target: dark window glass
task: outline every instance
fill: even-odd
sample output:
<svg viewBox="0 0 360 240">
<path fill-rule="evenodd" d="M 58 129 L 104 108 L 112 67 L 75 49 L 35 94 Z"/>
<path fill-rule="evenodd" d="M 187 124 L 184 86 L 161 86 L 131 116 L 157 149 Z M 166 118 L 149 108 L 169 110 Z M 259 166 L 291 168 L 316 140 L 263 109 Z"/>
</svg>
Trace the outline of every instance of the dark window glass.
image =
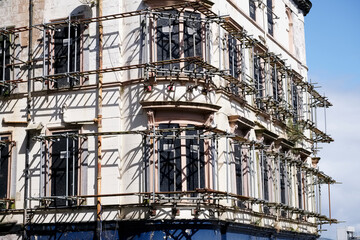
<svg viewBox="0 0 360 240">
<path fill-rule="evenodd" d="M 272 4 L 272 0 L 267 0 L 267 12 L 268 28 L 268 33 L 273 36 L 273 25 L 274 27 L 273 19 Z"/>
<path fill-rule="evenodd" d="M 302 177 L 301 170 L 299 170 L 297 171 L 297 175 L 298 191 L 298 202 L 299 208 L 302 208 Z"/>
<path fill-rule="evenodd" d="M 250 13 L 249 13 L 251 18 L 256 21 L 256 6 L 254 0 L 249 0 L 249 9 Z"/>
<path fill-rule="evenodd" d="M 10 64 L 10 52 L 11 44 L 8 36 L 4 35 L 0 35 L 0 95 L 8 95 L 10 90 L 8 85 L 5 84 L 5 82 L 10 80 L 10 73 L 11 67 L 6 65 Z"/>
<path fill-rule="evenodd" d="M 280 191 L 281 199 L 281 203 L 286 204 L 286 181 L 286 167 L 283 161 L 280 161 Z"/>
<path fill-rule="evenodd" d="M 60 137 L 52 142 L 51 163 L 51 196 L 73 196 L 77 195 L 78 181 L 78 140 L 71 137 Z M 52 202 L 51 206 L 57 207 L 58 206 L 72 205 L 71 201 L 68 201 L 64 199 L 57 199 Z M 74 132 L 66 132 L 69 133 L 76 133 Z M 60 134 L 66 134 L 65 132 Z M 75 169 L 72 167 L 75 166 Z"/>
<path fill-rule="evenodd" d="M 278 74 L 276 68 L 274 68 L 276 67 L 272 68 L 272 80 L 273 94 L 273 98 L 277 103 L 279 100 L 279 89 Z"/>
<path fill-rule="evenodd" d="M 187 186 L 187 190 L 194 190 L 197 188 L 205 188 L 205 173 L 204 150 L 204 140 L 200 138 L 201 130 L 189 130 L 185 132 L 187 137 L 186 142 L 186 156 Z M 188 125 L 188 127 L 194 127 L 194 125 Z"/>
<path fill-rule="evenodd" d="M 295 123 L 298 121 L 298 95 L 297 86 L 294 84 L 292 84 L 292 97 L 293 113 L 293 119 Z"/>
<path fill-rule="evenodd" d="M 181 142 L 179 138 L 175 137 L 176 133 L 171 131 L 163 133 L 164 138 L 161 138 L 159 142 L 160 164 L 159 169 L 160 167 L 160 191 L 166 191 L 164 192 L 173 191 L 182 191 L 181 184 Z M 179 124 L 160 124 L 158 129 L 166 129 L 179 128 Z"/>
<path fill-rule="evenodd" d="M 264 92 L 263 79 L 261 63 L 260 57 L 256 56 L 254 58 L 254 77 L 256 92 L 256 103 L 258 108 L 260 109 L 264 109 L 264 105 L 262 99 L 264 96 Z"/>
<path fill-rule="evenodd" d="M 69 72 L 75 72 L 80 71 L 80 43 L 81 35 L 80 26 L 70 26 L 70 41 L 69 38 L 69 28 L 65 27 L 56 29 L 54 35 L 54 73 L 59 74 Z M 55 86 L 59 88 L 64 87 L 71 87 L 75 85 L 79 84 L 79 80 L 73 77 L 62 77 L 55 80 Z M 68 58 L 68 47 L 70 47 L 70 55 Z"/>
<path fill-rule="evenodd" d="M 229 61 L 230 75 L 231 75 L 236 78 L 240 77 L 239 76 L 238 59 L 238 55 L 237 40 L 233 37 L 229 35 L 228 45 L 229 47 Z"/>
<path fill-rule="evenodd" d="M 235 144 L 234 147 L 234 153 L 235 165 L 236 183 L 236 194 L 241 195 L 243 195 L 242 186 L 243 182 L 242 175 L 242 164 L 241 160 L 242 158 L 241 145 L 237 144 Z"/>
<path fill-rule="evenodd" d="M 9 145 L 10 144 L 5 141 L 10 139 L 7 137 L 0 137 L 0 141 L 4 141 L 0 143 L 0 191 L 0 199 L 3 198 L 7 198 L 8 186 L 9 185 L 8 181 L 9 175 L 8 177 L 9 169 L 10 153 Z"/>
<path fill-rule="evenodd" d="M 268 168 L 267 159 L 265 154 L 263 150 L 261 152 L 261 156 L 262 160 L 261 162 L 262 166 L 261 167 L 262 171 L 263 185 L 263 195 L 264 200 L 269 200 L 269 188 L 268 177 L 269 173 L 268 172 Z"/>
<path fill-rule="evenodd" d="M 156 37 L 157 49 L 157 59 L 158 61 L 174 59 L 179 59 L 180 55 L 179 46 L 179 26 L 178 15 L 177 11 L 164 11 L 162 16 L 157 20 L 157 28 L 156 26 L 157 33 Z M 166 64 L 162 66 L 165 68 L 170 69 L 179 68 L 179 62 L 174 64 Z"/>
<path fill-rule="evenodd" d="M 185 12 L 184 15 L 185 19 L 184 24 L 184 56 L 186 57 L 190 57 L 195 56 L 202 57 L 202 34 L 201 17 L 199 13 L 187 12 Z M 187 70 L 194 70 L 195 66 L 194 64 L 191 64 L 186 67 Z"/>
</svg>

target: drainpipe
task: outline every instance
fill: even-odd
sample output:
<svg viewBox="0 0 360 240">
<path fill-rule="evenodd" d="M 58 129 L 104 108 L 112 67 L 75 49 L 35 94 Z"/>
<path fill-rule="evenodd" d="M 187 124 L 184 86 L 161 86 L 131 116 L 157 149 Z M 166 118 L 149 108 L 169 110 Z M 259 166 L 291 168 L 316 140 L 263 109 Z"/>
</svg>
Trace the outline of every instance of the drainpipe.
<svg viewBox="0 0 360 240">
<path fill-rule="evenodd" d="M 31 119 L 31 90 L 32 66 L 31 62 L 32 58 L 32 36 L 33 14 L 33 1 L 29 0 L 29 34 L 28 63 L 28 71 L 27 94 L 27 105 L 26 109 L 27 123 L 30 123 Z M 28 186 L 29 176 L 30 146 L 31 137 L 30 136 L 30 131 L 26 131 L 26 144 L 25 167 L 25 174 L 24 201 L 23 206 L 24 210 L 23 221 L 23 239 L 27 239 L 26 227 L 27 223 L 27 210 L 28 204 L 27 200 L 28 196 Z"/>
<path fill-rule="evenodd" d="M 97 138 L 97 148 L 98 152 L 97 165 L 97 202 L 96 200 L 97 208 L 96 218 L 97 228 L 97 239 L 101 239 L 102 226 L 101 219 L 102 212 L 101 199 L 101 184 L 102 176 L 101 172 L 102 156 L 102 137 L 100 134 Z M 98 82 L 97 86 L 98 92 L 98 112 L 97 119 L 98 127 L 97 132 L 100 133 L 102 132 L 102 101 L 103 101 L 102 97 L 103 75 L 102 73 L 99 73 L 98 78 Z M 98 52 L 99 69 L 103 69 L 103 25 L 101 19 L 98 23 L 98 34 L 99 40 L 98 38 L 99 44 L 98 48 L 99 54 Z M 98 17 L 102 17 L 102 6 L 103 0 L 98 0 L 97 9 L 98 13 Z"/>
</svg>

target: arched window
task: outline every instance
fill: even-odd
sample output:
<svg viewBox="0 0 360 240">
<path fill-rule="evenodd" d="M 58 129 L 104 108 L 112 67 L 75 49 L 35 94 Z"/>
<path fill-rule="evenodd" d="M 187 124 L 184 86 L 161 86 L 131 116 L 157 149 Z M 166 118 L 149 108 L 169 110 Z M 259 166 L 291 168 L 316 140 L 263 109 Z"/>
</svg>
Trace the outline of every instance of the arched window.
<svg viewBox="0 0 360 240">
<path fill-rule="evenodd" d="M 288 29 L 287 27 L 288 35 L 289 51 L 292 53 L 294 49 L 293 42 L 294 44 L 293 37 L 293 24 L 292 13 L 290 9 L 288 8 L 286 8 L 286 13 L 288 20 Z"/>
</svg>

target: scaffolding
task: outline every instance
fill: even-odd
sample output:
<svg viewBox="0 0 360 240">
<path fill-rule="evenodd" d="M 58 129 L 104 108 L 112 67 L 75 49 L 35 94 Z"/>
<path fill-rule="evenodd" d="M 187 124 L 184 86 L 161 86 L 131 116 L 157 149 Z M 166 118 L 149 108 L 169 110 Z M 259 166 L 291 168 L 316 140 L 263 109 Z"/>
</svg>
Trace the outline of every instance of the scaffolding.
<svg viewBox="0 0 360 240">
<path fill-rule="evenodd" d="M 32 77 L 29 81 L 40 81 L 47 84 L 49 90 L 50 82 L 55 83 L 60 79 L 66 78 L 68 82 L 75 82 L 79 83 L 81 78 L 86 80 L 86 76 L 136 69 L 143 69 L 143 80 L 144 88 L 148 90 L 153 88 L 148 76 L 155 76 L 159 74 L 176 75 L 183 73 L 190 77 L 205 79 L 205 90 L 223 90 L 231 94 L 239 94 L 238 90 L 233 92 L 234 87 L 242 89 L 240 96 L 251 95 L 261 96 L 256 98 L 261 110 L 265 107 L 274 118 L 283 121 L 291 117 L 298 118 L 300 124 L 313 132 L 312 142 L 329 142 L 333 141 L 331 137 L 317 128 L 316 118 L 310 119 L 305 119 L 297 114 L 298 109 L 287 101 L 291 98 L 286 88 L 279 92 L 276 87 L 275 92 L 271 91 L 271 76 L 270 68 L 274 69 L 276 83 L 280 85 L 282 81 L 290 81 L 290 85 L 295 84 L 301 88 L 301 92 L 306 92 L 312 97 L 306 108 L 310 109 L 321 107 L 327 108 L 332 106 L 328 99 L 317 92 L 312 84 L 304 81 L 301 76 L 287 66 L 284 60 L 274 53 L 270 52 L 257 40 L 251 36 L 235 21 L 230 17 L 222 17 L 212 12 L 206 2 L 198 1 L 163 7 L 109 15 L 85 19 L 69 18 L 44 24 L 40 24 L 28 27 L 23 27 L 0 30 L 1 35 L 7 35 L 32 30 L 42 31 L 43 35 L 42 43 L 43 55 L 41 59 L 31 59 L 32 63 L 43 61 L 43 70 L 41 76 Z M 241 44 L 240 54 L 243 55 L 243 49 L 247 48 L 252 49 L 252 54 L 262 59 L 264 64 L 264 73 L 263 80 L 255 79 L 245 73 L 245 63 L 242 55 L 240 70 L 241 80 L 233 76 L 227 69 L 223 70 L 212 65 L 210 58 L 204 59 L 200 56 L 172 59 L 166 60 L 150 61 L 149 43 L 155 45 L 155 36 L 151 40 L 146 33 L 146 38 L 144 63 L 139 64 L 92 70 L 80 71 L 74 65 L 74 71 L 70 71 L 69 61 L 70 55 L 70 44 L 67 45 L 68 63 L 67 69 L 64 73 L 50 74 L 46 68 L 50 59 L 45 57 L 47 38 L 47 31 L 66 26 L 70 30 L 71 26 L 87 25 L 91 23 L 140 16 L 144 17 L 144 33 L 155 30 L 149 29 L 149 21 L 163 18 L 168 19 L 173 17 L 179 20 L 186 21 L 186 17 L 179 14 L 186 9 L 191 9 L 195 12 L 200 12 L 205 18 L 196 20 L 208 24 L 217 24 Z M 7 91 L 11 92 L 18 84 L 24 82 L 22 79 L 10 80 L 2 79 L 1 84 L 7 87 Z M 223 87 L 216 84 L 211 80 L 215 75 L 227 81 L 227 87 Z M 31 64 L 28 62 L 20 61 L 6 66 Z M 179 69 L 170 67 L 181 63 L 185 65 Z M 177 11 L 178 16 L 173 16 L 167 11 Z M 205 47 L 205 55 L 209 56 L 209 47 Z M 262 54 L 255 52 L 254 48 L 261 49 Z M 260 81 L 264 81 L 260 87 L 255 84 Z M 71 37 L 69 33 L 67 42 L 71 43 Z M 196 67 L 192 70 L 187 69 L 191 65 Z M 317 110 L 305 110 L 313 112 Z M 165 69 L 164 66 L 171 66 Z M 277 73 L 281 75 L 279 79 Z"/>
<path fill-rule="evenodd" d="M 337 219 L 332 219 L 322 215 L 320 209 L 311 208 L 306 205 L 298 206 L 291 202 L 290 194 L 294 193 L 289 184 L 286 188 L 287 195 L 285 204 L 279 198 L 275 201 L 270 201 L 264 198 L 264 192 L 257 197 L 254 186 L 256 162 L 254 158 L 258 151 L 262 157 L 267 156 L 269 162 L 273 161 L 277 164 L 284 163 L 287 168 L 303 172 L 303 178 L 319 179 L 308 184 L 316 186 L 324 183 L 329 184 L 336 183 L 333 179 L 318 170 L 308 166 L 295 154 L 290 152 L 284 153 L 279 153 L 271 147 L 259 142 L 250 141 L 238 135 L 226 133 L 218 129 L 200 126 L 190 127 L 149 129 L 133 131 L 125 131 L 94 133 L 66 133 L 44 136 L 37 136 L 33 138 L 41 144 L 41 159 L 40 178 L 46 179 L 46 176 L 49 172 L 46 157 L 50 157 L 49 152 L 52 147 L 47 144 L 58 141 L 62 138 L 66 139 L 66 146 L 64 158 L 66 159 L 66 194 L 61 196 L 54 196 L 40 191 L 39 197 L 28 197 L 26 201 L 39 201 L 39 206 L 42 210 L 54 208 L 53 201 L 64 200 L 67 207 L 82 206 L 93 207 L 87 203 L 87 199 L 95 198 L 140 196 L 136 202 L 119 203 L 119 206 L 146 207 L 151 211 L 156 211 L 156 206 L 171 206 L 181 210 L 180 205 L 186 203 L 194 207 L 194 214 L 199 214 L 204 207 L 211 207 L 217 214 L 225 208 L 229 208 L 229 201 L 234 202 L 234 208 L 229 209 L 245 213 L 267 217 L 278 217 L 279 212 L 283 212 L 281 220 L 293 222 L 299 221 L 305 224 L 314 224 L 311 219 L 316 218 L 319 224 L 330 223 L 336 223 Z M 75 160 L 69 165 L 69 156 L 74 157 L 77 149 L 69 148 L 69 141 L 78 141 L 82 139 L 86 140 L 91 137 L 108 136 L 137 135 L 142 136 L 144 186 L 144 192 L 124 192 L 108 194 L 90 195 L 72 194 L 76 192 L 73 185 L 73 189 L 68 189 L 70 179 L 75 179 Z M 222 139 L 226 141 L 226 159 L 222 159 L 226 169 L 226 191 L 220 191 L 217 178 L 219 174 L 219 160 L 216 153 L 211 155 L 212 179 L 213 185 L 201 186 L 199 180 L 194 189 L 184 191 L 175 188 L 176 183 L 172 185 L 174 189 L 161 189 L 159 181 L 160 174 L 160 141 L 174 141 L 182 139 L 186 140 L 193 139 L 200 139 L 211 142 L 211 148 L 214 152 L 218 151 L 216 142 Z M 232 186 L 237 183 L 232 182 L 233 168 L 234 161 L 232 156 L 233 152 L 230 148 L 231 143 L 241 145 L 240 149 L 245 149 L 250 153 L 250 157 L 246 159 L 246 165 L 251 170 L 246 174 L 242 174 L 242 178 L 241 183 L 248 182 L 248 187 L 241 186 L 248 189 L 248 194 L 244 195 L 237 194 Z M 280 168 L 276 166 L 272 174 L 277 181 L 273 184 L 279 185 Z M 46 184 L 49 180 L 40 180 L 40 189 L 46 188 Z M 287 181 L 292 182 L 291 173 L 286 171 Z M 39 209 L 30 205 L 29 212 L 37 212 Z M 305 198 L 308 194 L 303 186 L 301 195 Z M 259 212 L 254 211 L 254 205 L 262 206 Z M 191 135 L 183 133 L 201 131 L 197 134 Z M 317 194 L 318 199 L 313 196 L 315 202 L 319 202 L 321 197 Z M 70 171 L 73 176 L 68 176 Z M 176 176 L 172 179 L 176 181 Z M 69 171 L 70 167 L 74 170 Z M 48 149 L 45 152 L 46 145 Z"/>
<path fill-rule="evenodd" d="M 291 183 L 295 181 L 295 170 L 306 179 L 313 179 L 311 184 L 315 185 L 314 196 L 316 205 L 320 205 L 320 184 L 331 184 L 336 183 L 332 178 L 317 170 L 304 164 L 298 157 L 277 153 L 268 153 L 265 149 L 269 148 L 261 143 L 250 141 L 241 136 L 227 133 L 216 129 L 200 127 L 195 128 L 163 129 L 150 129 L 135 131 L 123 131 L 67 134 L 46 136 L 38 136 L 34 139 L 40 142 L 40 188 L 39 197 L 27 197 L 25 202 L 39 201 L 39 206 L 51 208 L 51 204 L 58 199 L 65 200 L 66 207 L 84 205 L 88 198 L 140 196 L 141 200 L 136 205 L 149 207 L 149 211 L 158 204 L 172 204 L 175 208 L 184 201 L 192 201 L 196 206 L 197 215 L 200 211 L 200 206 L 213 206 L 224 209 L 229 207 L 223 200 L 236 202 L 231 211 L 235 210 L 261 216 L 278 217 L 280 211 L 286 212 L 283 221 L 307 221 L 312 224 L 308 218 L 316 218 L 319 224 L 338 222 L 321 214 L 320 207 L 305 210 L 293 203 L 291 194 L 295 193 Z M 191 2 L 164 7 L 148 8 L 142 10 L 83 19 L 69 18 L 48 23 L 25 27 L 0 30 L 1 35 L 12 35 L 22 32 L 36 30 L 43 33 L 42 46 L 42 58 L 33 58 L 26 62 L 17 59 L 11 64 L 3 65 L 3 69 L 16 66 L 30 66 L 31 64 L 42 63 L 42 74 L 31 77 L 28 82 L 43 82 L 43 88 L 51 89 L 49 83 L 56 83 L 60 78 L 72 83 L 70 87 L 78 84 L 88 76 L 137 69 L 141 69 L 144 75 L 140 81 L 145 90 L 152 90 L 152 78 L 159 82 L 161 76 L 179 76 L 183 74 L 188 77 L 203 80 L 205 90 L 224 91 L 231 95 L 237 95 L 244 99 L 248 96 L 254 97 L 259 104 L 256 110 L 260 113 L 265 113 L 282 122 L 290 118 L 297 119 L 293 121 L 312 132 L 311 139 L 301 134 L 301 138 L 313 144 L 334 141 L 331 137 L 317 128 L 316 117 L 307 118 L 298 113 L 298 108 L 292 104 L 303 100 L 294 100 L 294 92 L 301 94 L 305 93 L 310 100 L 307 104 L 306 111 L 314 112 L 319 107 L 327 108 L 332 106 L 328 99 L 317 92 L 312 84 L 307 82 L 297 73 L 286 65 L 285 61 L 280 56 L 268 51 L 260 42 L 248 34 L 243 27 L 230 17 L 216 15 L 204 1 L 198 0 Z M 147 186 L 144 192 L 85 195 L 75 193 L 75 160 L 69 161 L 70 151 L 69 142 L 93 137 L 129 134 L 142 136 L 144 140 L 144 166 L 148 166 L 148 182 L 153 187 Z M 149 39 L 148 32 L 156 30 L 150 28 L 150 21 L 175 18 L 186 22 L 186 17 L 181 14 L 186 8 L 203 15 L 200 19 L 192 19 L 207 25 L 216 24 L 240 43 L 240 57 L 239 76 L 234 76 L 229 69 L 222 69 L 221 60 L 218 67 L 213 65 L 210 58 L 210 45 L 206 46 L 203 56 L 196 56 L 196 48 L 192 57 L 172 58 L 170 50 L 170 59 L 150 61 L 150 44 L 155 45 L 156 38 Z M 144 32 L 146 37 L 145 56 L 142 63 L 138 64 L 88 70 L 77 69 L 76 63 L 72 71 L 70 64 L 71 27 L 107 21 L 142 16 Z M 187 191 L 157 191 L 155 185 L 160 181 L 156 177 L 155 159 L 160 160 L 157 151 L 160 139 L 180 139 L 182 131 L 203 130 L 202 135 L 186 136 L 185 138 L 213 140 L 213 188 L 202 188 L 200 182 L 195 189 Z M 285 175 L 287 203 L 281 203 L 280 196 L 273 203 L 261 197 L 255 197 L 255 151 L 261 151 L 261 162 L 266 154 L 274 166 L 272 172 L 276 187 L 280 185 L 280 162 L 285 165 Z M 66 138 L 66 173 L 65 194 L 61 196 L 49 196 L 49 190 L 45 189 L 49 170 L 49 153 L 50 143 L 59 138 Z M 52 57 L 46 57 L 49 30 L 53 31 L 60 27 L 68 27 L 67 64 L 65 72 L 50 74 L 47 67 Z M 233 162 L 230 158 L 229 142 L 239 142 L 251 155 L 246 162 L 248 170 L 248 196 L 237 194 L 231 190 L 231 177 Z M 217 139 L 226 139 L 226 191 L 220 191 L 218 185 Z M 244 49 L 250 49 L 253 56 L 261 59 L 264 73 L 261 79 L 255 79 L 245 73 Z M 25 80 L 19 79 L 13 80 L 5 79 L 3 74 L 0 85 L 6 87 L 10 93 Z M 253 205 L 260 205 L 262 210 L 268 207 L 269 211 L 253 212 Z M 220 45 L 225 40 L 219 32 L 219 51 L 222 51 Z M 212 79 L 216 77 L 225 81 L 225 86 Z M 145 155 L 150 148 L 153 160 Z M 178 16 L 172 16 L 168 11 L 177 11 Z M 165 136 L 165 132 L 173 132 L 177 134 Z M 30 205 L 29 210 L 34 212 L 38 210 Z M 240 89 L 241 94 L 237 91 L 233 91 L 234 87 Z M 290 83 L 291 88 L 287 89 L 286 82 Z M 255 85 L 263 80 L 261 87 Z M 297 220 L 293 220 L 293 214 L 297 216 Z M 261 49 L 260 53 L 254 49 Z M 263 172 L 262 178 L 266 179 Z M 300 188 L 305 189 L 300 183 Z M 209 40 L 208 34 L 205 39 Z"/>
</svg>

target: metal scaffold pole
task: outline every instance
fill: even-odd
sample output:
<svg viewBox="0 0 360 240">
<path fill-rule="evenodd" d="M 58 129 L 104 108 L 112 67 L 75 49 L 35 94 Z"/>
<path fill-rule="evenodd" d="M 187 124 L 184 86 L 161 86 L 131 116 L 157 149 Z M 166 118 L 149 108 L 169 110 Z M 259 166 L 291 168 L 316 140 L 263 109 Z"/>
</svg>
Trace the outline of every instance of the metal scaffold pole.
<svg viewBox="0 0 360 240">
<path fill-rule="evenodd" d="M 96 200 L 96 211 L 97 233 L 97 239 L 101 239 L 102 227 L 102 211 L 101 198 L 100 196 L 102 192 L 101 189 L 102 174 L 101 170 L 102 164 L 102 137 L 100 134 L 97 138 L 97 192 L 98 196 Z M 97 132 L 100 133 L 102 132 L 102 112 L 103 98 L 102 94 L 103 82 L 103 74 L 99 72 L 98 77 L 98 82 L 97 86 L 98 90 L 98 103 L 97 122 L 98 126 L 97 127 Z M 98 25 L 98 47 L 99 45 L 98 61 L 99 69 L 103 69 L 103 24 L 102 20 L 99 20 Z M 97 10 L 98 12 L 98 18 L 102 17 L 102 10 L 103 0 L 98 0 Z"/>
</svg>

